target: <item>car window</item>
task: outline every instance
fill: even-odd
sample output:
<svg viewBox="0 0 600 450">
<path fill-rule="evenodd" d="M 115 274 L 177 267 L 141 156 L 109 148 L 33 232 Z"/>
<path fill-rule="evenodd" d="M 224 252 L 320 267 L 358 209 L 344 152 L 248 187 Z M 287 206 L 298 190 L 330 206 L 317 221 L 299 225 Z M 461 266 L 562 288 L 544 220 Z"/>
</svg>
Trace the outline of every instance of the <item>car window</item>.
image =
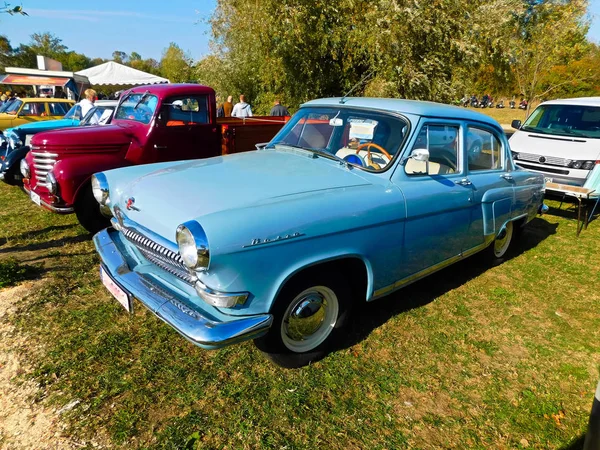
<svg viewBox="0 0 600 450">
<path fill-rule="evenodd" d="M 24 104 L 24 105 L 19 114 L 23 116 L 41 116 L 46 115 L 45 104 L 41 102 L 28 102 Z"/>
<path fill-rule="evenodd" d="M 82 111 L 81 110 L 81 106 L 78 104 L 76 104 L 71 107 L 71 109 L 65 114 L 64 119 L 82 120 L 81 119 L 81 115 Z"/>
<path fill-rule="evenodd" d="M 167 126 L 180 126 L 209 124 L 208 105 L 208 99 L 206 95 L 197 95 L 193 96 L 173 97 L 166 102 L 167 106 L 166 123 Z"/>
<path fill-rule="evenodd" d="M 469 171 L 502 169 L 502 145 L 499 138 L 489 131 L 473 127 L 468 127 L 467 138 L 467 158 Z"/>
<path fill-rule="evenodd" d="M 49 102 L 48 105 L 50 113 L 50 115 L 57 116 L 64 116 L 69 110 L 70 104 L 65 102 Z"/>
<path fill-rule="evenodd" d="M 404 166 L 406 174 L 412 176 L 439 175 L 453 174 L 459 172 L 459 142 L 460 128 L 455 125 L 435 125 L 427 124 L 422 127 L 418 134 L 417 139 L 411 150 Z M 417 150 L 427 150 L 429 154 L 428 161 L 420 161 L 415 158 Z"/>
</svg>

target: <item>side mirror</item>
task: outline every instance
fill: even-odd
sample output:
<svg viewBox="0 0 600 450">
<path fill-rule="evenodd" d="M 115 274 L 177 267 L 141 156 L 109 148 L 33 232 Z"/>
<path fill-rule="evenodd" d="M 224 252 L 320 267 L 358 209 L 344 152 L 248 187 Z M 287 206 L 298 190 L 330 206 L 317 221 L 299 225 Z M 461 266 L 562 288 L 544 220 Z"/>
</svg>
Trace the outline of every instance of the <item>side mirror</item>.
<svg viewBox="0 0 600 450">
<path fill-rule="evenodd" d="M 420 148 L 412 151 L 410 158 L 414 159 L 416 161 L 426 162 L 429 161 L 430 152 L 426 149 Z"/>
<path fill-rule="evenodd" d="M 519 120 L 513 120 L 511 124 L 511 127 L 514 129 L 519 130 L 521 127 L 521 121 Z"/>
</svg>

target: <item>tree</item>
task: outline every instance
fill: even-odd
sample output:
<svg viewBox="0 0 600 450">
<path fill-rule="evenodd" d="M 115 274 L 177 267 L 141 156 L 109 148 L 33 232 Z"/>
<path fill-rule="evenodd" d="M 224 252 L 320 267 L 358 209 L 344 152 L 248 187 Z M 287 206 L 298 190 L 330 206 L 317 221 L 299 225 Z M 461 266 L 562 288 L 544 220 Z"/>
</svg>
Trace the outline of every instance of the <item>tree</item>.
<svg viewBox="0 0 600 450">
<path fill-rule="evenodd" d="M 60 56 L 66 54 L 67 47 L 63 44 L 61 39 L 54 35 L 48 32 L 43 33 L 35 33 L 31 35 L 31 40 L 28 46 L 34 53 L 56 59 Z"/>
<path fill-rule="evenodd" d="M 125 52 L 116 50 L 112 53 L 112 57 L 115 62 L 122 64 L 126 63 L 128 59 L 128 55 Z"/>
<path fill-rule="evenodd" d="M 175 43 L 170 43 L 169 47 L 164 50 L 162 56 L 160 63 L 160 70 L 163 76 L 167 78 L 172 82 L 182 82 L 189 81 L 191 77 L 191 72 L 192 58 L 188 55 Z"/>
</svg>

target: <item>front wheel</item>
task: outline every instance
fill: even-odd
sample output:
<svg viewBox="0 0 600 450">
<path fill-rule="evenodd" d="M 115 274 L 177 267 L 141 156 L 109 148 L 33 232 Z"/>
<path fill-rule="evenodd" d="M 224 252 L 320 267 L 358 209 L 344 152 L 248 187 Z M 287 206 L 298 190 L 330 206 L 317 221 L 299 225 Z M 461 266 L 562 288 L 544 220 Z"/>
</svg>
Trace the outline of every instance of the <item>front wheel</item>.
<svg viewBox="0 0 600 450">
<path fill-rule="evenodd" d="M 100 211 L 100 207 L 98 203 L 95 199 L 92 192 L 91 184 L 88 184 L 82 187 L 82 191 L 79 196 L 75 204 L 75 211 L 77 218 L 82 226 L 90 233 L 94 234 L 109 226 L 110 226 L 110 219 L 103 215 Z"/>
<path fill-rule="evenodd" d="M 290 285 L 285 287 L 277 299 L 272 311 L 274 318 L 273 324 L 269 332 L 264 336 L 255 340 L 256 346 L 274 362 L 282 367 L 291 368 L 301 367 L 318 360 L 326 356 L 347 321 L 352 304 L 350 288 L 337 277 L 322 277 L 312 279 L 308 278 L 292 281 Z"/>
</svg>

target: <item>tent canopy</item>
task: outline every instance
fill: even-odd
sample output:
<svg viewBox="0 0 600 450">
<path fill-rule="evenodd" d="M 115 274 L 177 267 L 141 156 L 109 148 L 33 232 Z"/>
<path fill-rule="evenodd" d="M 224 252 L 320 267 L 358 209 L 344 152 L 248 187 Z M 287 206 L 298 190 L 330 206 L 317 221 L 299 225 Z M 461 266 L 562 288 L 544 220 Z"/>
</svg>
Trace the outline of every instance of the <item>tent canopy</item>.
<svg viewBox="0 0 600 450">
<path fill-rule="evenodd" d="M 168 79 L 160 77 L 118 63 L 110 61 L 75 73 L 78 75 L 86 76 L 92 85 L 139 85 L 163 83 L 169 83 Z"/>
</svg>

